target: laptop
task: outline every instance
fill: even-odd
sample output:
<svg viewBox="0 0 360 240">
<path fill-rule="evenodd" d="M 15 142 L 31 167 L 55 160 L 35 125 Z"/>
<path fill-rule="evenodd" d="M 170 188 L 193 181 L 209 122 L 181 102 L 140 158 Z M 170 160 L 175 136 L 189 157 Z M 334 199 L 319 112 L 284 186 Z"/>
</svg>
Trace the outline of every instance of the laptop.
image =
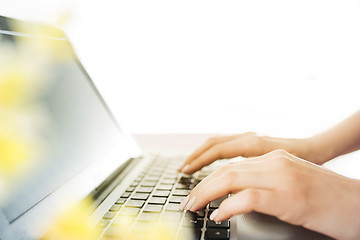
<svg viewBox="0 0 360 240">
<path fill-rule="evenodd" d="M 19 45 L 23 40 L 41 41 L 45 39 L 61 47 L 61 54 L 66 56 L 67 61 L 58 61 L 55 56 L 46 62 L 48 87 L 46 94 L 39 100 L 47 115 L 49 128 L 42 131 L 42 137 L 49 148 L 39 159 L 42 167 L 34 171 L 11 192 L 11 199 L 0 205 L 0 240 L 25 239 L 37 239 L 42 236 L 47 226 L 61 211 L 61 205 L 70 197 L 78 201 L 91 195 L 94 200 L 94 208 L 91 216 L 97 223 L 96 228 L 100 229 L 99 239 L 123 239 L 113 235 L 112 229 L 122 215 L 132 218 L 131 226 L 126 231 L 140 231 L 148 223 L 155 223 L 165 216 L 176 224 L 175 239 L 179 239 L 183 232 L 190 229 L 193 234 L 191 239 L 245 239 L 249 240 L 296 239 L 331 239 L 325 236 L 298 226 L 294 226 L 283 222 L 274 217 L 254 212 L 233 217 L 229 220 L 218 223 L 208 220 L 212 210 L 218 207 L 224 198 L 213 201 L 203 210 L 193 213 L 178 210 L 181 199 L 188 195 L 192 188 L 216 168 L 216 164 L 207 167 L 191 176 L 186 176 L 178 173 L 177 169 L 186 156 L 175 156 L 158 153 L 143 154 L 130 134 L 115 120 L 98 91 L 78 59 L 64 33 L 57 29 L 45 26 L 50 30 L 39 33 L 36 29 L 38 24 L 25 22 L 0 16 L 0 47 L 14 45 L 20 57 L 25 53 L 32 52 Z M 29 59 L 37 59 L 37 53 L 33 51 Z M 23 26 L 21 30 L 13 28 L 20 24 Z M 130 233 L 124 232 L 124 239 Z"/>
</svg>

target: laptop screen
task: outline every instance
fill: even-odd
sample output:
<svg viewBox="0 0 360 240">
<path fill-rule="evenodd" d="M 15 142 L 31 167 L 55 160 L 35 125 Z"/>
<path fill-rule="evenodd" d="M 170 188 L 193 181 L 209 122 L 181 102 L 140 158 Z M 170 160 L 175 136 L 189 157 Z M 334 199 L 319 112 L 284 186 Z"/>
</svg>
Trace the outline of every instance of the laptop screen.
<svg viewBox="0 0 360 240">
<path fill-rule="evenodd" d="M 67 40 L 63 38 L 51 38 L 45 43 L 61 48 L 60 56 L 47 57 L 45 62 L 36 70 L 41 72 L 42 83 L 45 87 L 41 89 L 41 95 L 33 105 L 26 106 L 31 112 L 27 112 L 31 127 L 31 119 L 37 121 L 38 137 L 41 144 L 40 153 L 34 161 L 34 165 L 20 182 L 15 184 L 15 188 L 11 192 L 11 198 L 0 208 L 10 223 L 14 221 L 92 163 L 97 160 L 116 144 L 123 136 L 92 84 L 87 75 L 75 57 Z M 0 48 L 4 49 L 10 46 L 16 49 L 16 57 L 22 62 L 41 59 L 43 52 L 40 50 L 28 49 L 32 44 L 19 44 L 28 39 L 42 42 L 40 38 L 25 34 L 0 30 Z"/>
</svg>

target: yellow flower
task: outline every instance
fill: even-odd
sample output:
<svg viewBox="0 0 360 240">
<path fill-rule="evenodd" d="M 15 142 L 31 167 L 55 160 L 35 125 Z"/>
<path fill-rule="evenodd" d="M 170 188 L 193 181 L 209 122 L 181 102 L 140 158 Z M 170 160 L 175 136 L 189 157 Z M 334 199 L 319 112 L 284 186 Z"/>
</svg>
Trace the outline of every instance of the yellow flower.
<svg viewBox="0 0 360 240">
<path fill-rule="evenodd" d="M 23 140 L 19 137 L 15 135 L 0 135 L 0 175 L 7 176 L 12 175 L 17 172 L 20 172 L 20 169 L 23 169 L 24 165 L 27 161 L 33 157 L 34 151 L 27 142 Z"/>
<path fill-rule="evenodd" d="M 69 207 L 56 219 L 54 223 L 49 230 L 41 239 L 44 240 L 90 240 L 98 238 L 98 231 L 94 228 L 92 223 L 89 218 L 90 213 L 89 210 L 92 204 L 91 200 L 87 199 L 78 204 L 74 204 Z"/>
<path fill-rule="evenodd" d="M 45 74 L 47 71 L 41 71 L 36 61 L 29 59 L 32 56 L 20 55 L 12 45 L 6 45 L 0 49 L 1 54 L 0 59 L 0 111 L 5 108 L 14 109 L 30 104 L 39 96 L 40 92 L 44 86 L 44 80 L 47 76 L 43 76 L 39 73 Z"/>
<path fill-rule="evenodd" d="M 25 73 L 20 71 L 8 71 L 6 72 L 1 72 L 0 75 L 0 104 L 4 107 L 14 107 L 20 104 L 23 99 L 24 99 L 28 92 L 26 81 Z"/>
<path fill-rule="evenodd" d="M 42 123 L 38 123 L 37 120 L 47 119 L 41 116 L 45 111 L 41 111 L 42 107 L 37 102 L 43 87 L 42 77 L 35 77 L 38 75 L 35 61 L 24 61 L 21 55 L 17 52 L 12 44 L 3 44 L 0 49 L 1 54 L 0 57 L 0 186 L 0 204 L 10 196 L 11 190 L 16 188 L 16 184 L 21 184 L 20 180 L 24 177 L 33 169 L 36 157 L 40 149 L 40 135 L 39 130 Z"/>
</svg>

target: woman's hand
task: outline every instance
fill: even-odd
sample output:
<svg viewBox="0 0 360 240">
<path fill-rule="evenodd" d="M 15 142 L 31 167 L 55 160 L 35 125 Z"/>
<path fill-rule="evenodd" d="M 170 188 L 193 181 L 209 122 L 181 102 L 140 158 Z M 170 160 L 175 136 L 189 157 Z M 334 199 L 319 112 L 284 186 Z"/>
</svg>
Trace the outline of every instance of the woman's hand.
<svg viewBox="0 0 360 240">
<path fill-rule="evenodd" d="M 223 136 L 210 138 L 207 142 L 200 147 L 191 155 L 188 158 L 181 167 L 179 171 L 187 174 L 191 174 L 205 166 L 219 159 L 227 158 L 231 158 L 239 156 L 248 157 L 260 156 L 276 149 L 283 149 L 297 156 L 319 164 L 324 162 L 322 156 L 316 152 L 315 142 L 310 138 L 298 139 L 280 138 L 276 138 L 264 136 L 260 136 L 254 133 L 251 132 L 242 134 L 230 136 Z"/>
<path fill-rule="evenodd" d="M 283 150 L 277 150 L 261 156 L 221 167 L 198 184 L 187 198 L 180 205 L 187 210 L 196 211 L 206 206 L 209 202 L 233 192 L 231 197 L 223 201 L 217 210 L 211 214 L 210 219 L 217 221 L 222 221 L 238 214 L 255 211 L 275 216 L 279 219 L 295 225 L 300 225 L 312 230 L 328 235 L 337 239 L 360 239 L 360 181 L 344 177 L 322 167 L 296 157 Z"/>
</svg>

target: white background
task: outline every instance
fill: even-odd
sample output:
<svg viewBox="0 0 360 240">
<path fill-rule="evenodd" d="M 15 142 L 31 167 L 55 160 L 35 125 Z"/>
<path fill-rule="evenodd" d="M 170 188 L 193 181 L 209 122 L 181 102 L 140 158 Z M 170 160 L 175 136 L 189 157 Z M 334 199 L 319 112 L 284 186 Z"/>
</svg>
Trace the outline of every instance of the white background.
<svg viewBox="0 0 360 240">
<path fill-rule="evenodd" d="M 328 128 L 359 109 L 360 63 L 360 2 L 352 0 L 313 0 L 293 1 L 287 0 L 211 1 L 184 0 L 178 1 L 164 0 L 93 1 L 55 0 L 1 0 L 0 14 L 12 17 L 55 24 L 59 15 L 70 13 L 71 19 L 63 26 L 86 68 L 101 91 L 119 121 L 134 133 L 236 133 L 246 131 L 254 131 L 275 136 L 298 137 L 310 136 Z"/>
</svg>

